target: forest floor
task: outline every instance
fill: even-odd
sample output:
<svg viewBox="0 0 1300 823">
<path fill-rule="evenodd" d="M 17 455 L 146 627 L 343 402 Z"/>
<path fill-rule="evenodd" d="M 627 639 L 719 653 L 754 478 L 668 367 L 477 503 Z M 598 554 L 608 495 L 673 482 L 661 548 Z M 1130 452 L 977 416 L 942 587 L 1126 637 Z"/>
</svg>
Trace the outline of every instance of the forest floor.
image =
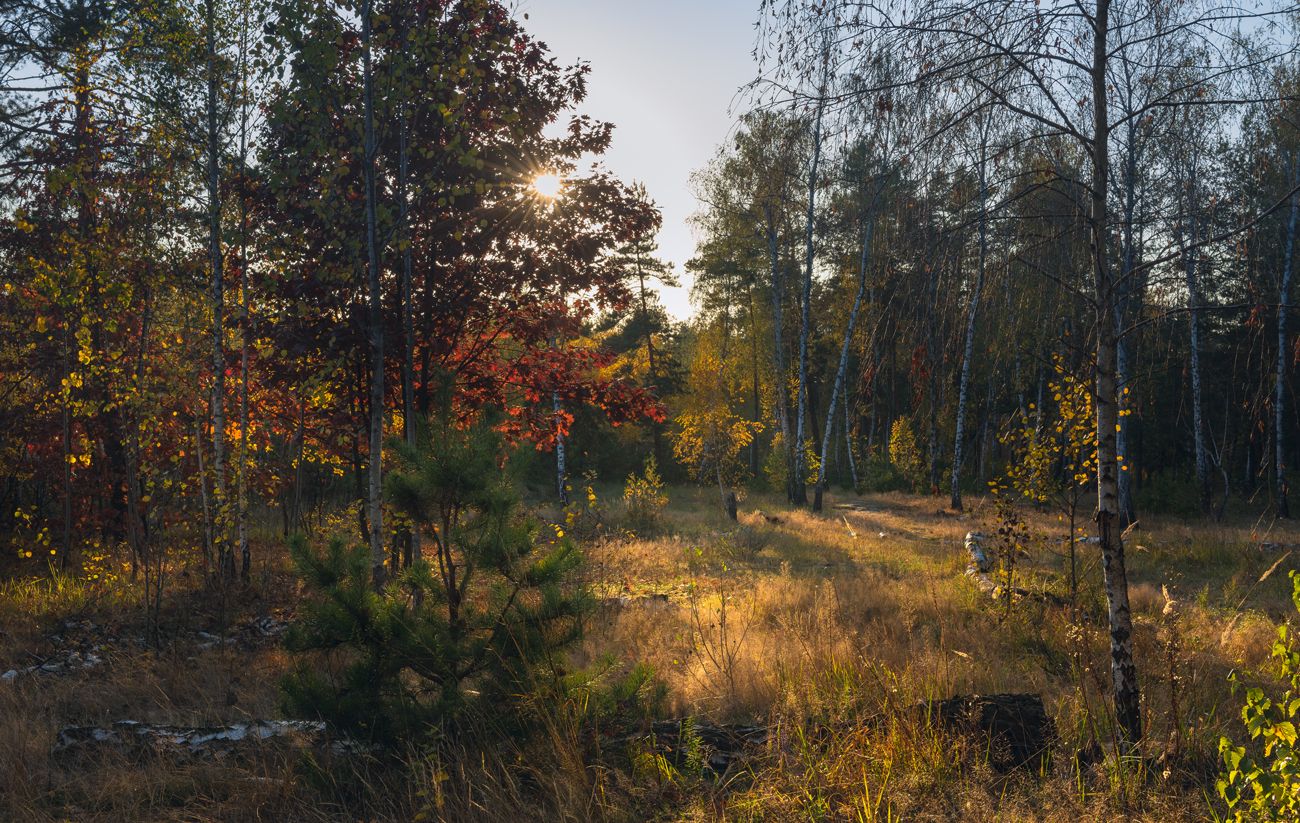
<svg viewBox="0 0 1300 823">
<path fill-rule="evenodd" d="M 1227 523 L 1156 517 L 1142 521 L 1126 541 L 1146 736 L 1140 757 L 1116 761 L 1106 714 L 1108 653 L 1098 551 L 1080 544 L 1078 608 L 1070 604 L 1064 524 L 1043 512 L 1029 516 L 1030 548 L 1017 560 L 1014 601 L 994 600 L 965 576 L 967 531 L 996 532 L 994 506 L 978 498 L 956 515 L 937 497 L 830 494 L 823 514 L 792 510 L 774 496 L 750 495 L 733 525 L 709 491 L 674 487 L 654 535 L 633 536 L 620 529 L 617 502 L 573 525 L 589 559 L 584 573 L 598 603 L 572 664 L 615 673 L 644 662 L 664 688 L 660 716 L 697 718 L 701 728 L 736 722 L 761 726 L 767 733 L 721 775 L 564 720 L 564 711 L 530 740 L 479 750 L 474 758 L 423 760 L 399 775 L 366 769 L 360 781 L 341 780 L 325 753 L 308 769 L 301 739 L 189 753 L 184 747 L 55 749 L 62 728 L 111 725 L 120 720 L 205 728 L 279 717 L 278 680 L 295 663 L 280 645 L 280 630 L 292 619 L 299 588 L 282 545 L 270 535 L 259 542 L 252 584 L 214 592 L 179 558 L 163 601 L 159 649 L 147 644 L 140 588 L 104 568 L 100 581 L 14 581 L 0 587 L 0 820 L 296 820 L 409 819 L 540 820 L 1204 820 L 1221 810 L 1214 790 L 1219 735 L 1243 736 L 1229 674 L 1268 683 L 1268 652 L 1278 623 L 1294 617 L 1287 571 L 1300 566 L 1299 527 L 1243 517 Z M 914 719 L 908 708 L 951 696 L 1007 692 L 1040 694 L 1057 730 L 1050 763 L 1002 774 L 991 768 L 981 743 Z"/>
</svg>

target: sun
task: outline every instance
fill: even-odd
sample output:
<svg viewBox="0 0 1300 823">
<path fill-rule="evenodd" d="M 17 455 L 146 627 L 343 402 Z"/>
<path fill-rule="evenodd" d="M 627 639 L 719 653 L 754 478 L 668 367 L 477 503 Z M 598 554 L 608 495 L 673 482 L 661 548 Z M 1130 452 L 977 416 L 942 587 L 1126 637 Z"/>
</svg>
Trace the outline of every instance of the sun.
<svg viewBox="0 0 1300 823">
<path fill-rule="evenodd" d="M 537 176 L 532 182 L 532 187 L 535 193 L 547 199 L 553 199 L 558 196 L 563 186 L 563 181 L 559 176 L 553 173 L 545 173 Z"/>
</svg>

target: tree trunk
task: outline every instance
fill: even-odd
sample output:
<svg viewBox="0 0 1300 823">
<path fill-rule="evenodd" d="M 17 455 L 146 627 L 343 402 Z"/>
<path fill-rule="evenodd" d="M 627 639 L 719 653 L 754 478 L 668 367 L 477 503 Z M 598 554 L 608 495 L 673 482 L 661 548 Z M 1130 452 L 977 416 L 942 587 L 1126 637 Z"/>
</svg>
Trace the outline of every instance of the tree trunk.
<svg viewBox="0 0 1300 823">
<path fill-rule="evenodd" d="M 71 330 L 70 325 L 64 331 L 63 350 L 65 365 L 64 382 L 66 386 L 61 396 L 61 446 L 62 468 L 62 511 L 61 566 L 65 569 L 71 568 L 72 556 L 72 482 L 73 478 L 71 454 L 72 437 L 71 416 L 71 394 L 74 388 L 66 376 L 72 372 L 71 347 L 70 342 Z M 202 477 L 202 469 L 200 464 L 200 474 Z"/>
<path fill-rule="evenodd" d="M 200 498 L 203 522 L 203 550 L 205 574 L 211 573 L 213 564 L 213 553 L 214 547 L 213 524 L 208 488 L 208 482 L 203 452 L 202 420 L 196 412 L 194 421 L 195 429 L 194 450 L 196 456 Z"/>
<path fill-rule="evenodd" d="M 843 397 L 844 424 L 846 452 L 854 491 L 857 491 L 859 481 L 856 462 L 853 449 L 853 443 L 852 428 L 848 398 L 848 392 L 845 391 Z"/>
<path fill-rule="evenodd" d="M 783 338 L 783 323 L 784 285 L 780 264 L 776 219 L 773 207 L 770 203 L 764 206 L 766 221 L 770 268 L 770 278 L 773 307 L 774 365 L 774 384 L 775 410 L 785 452 L 787 477 L 786 482 L 787 499 L 793 503 L 794 449 L 791 430 L 787 378 Z"/>
<path fill-rule="evenodd" d="M 827 463 L 834 418 L 847 372 L 851 344 L 859 313 L 867 286 L 867 277 L 874 223 L 874 217 L 868 217 L 861 241 L 858 284 L 842 340 L 840 355 L 827 410 L 826 424 L 823 433 L 815 496 L 814 511 L 820 511 L 822 494 L 826 487 Z M 846 432 L 847 436 L 847 410 L 846 406 Z"/>
<path fill-rule="evenodd" d="M 940 402 L 940 387 L 939 374 L 941 359 L 938 329 L 938 287 L 940 275 L 940 265 L 931 266 L 927 306 L 927 334 L 926 353 L 928 364 L 927 392 L 929 397 L 929 404 L 927 442 L 930 493 L 938 494 L 940 477 L 939 466 L 939 451 L 937 427 Z"/>
<path fill-rule="evenodd" d="M 818 175 L 822 140 L 822 122 L 829 65 L 829 46 L 823 56 L 822 78 L 819 90 L 813 133 L 813 152 L 809 171 L 805 239 L 805 255 L 800 304 L 801 316 L 799 343 L 799 373 L 796 406 L 796 424 L 794 448 L 794 475 L 792 479 L 792 505 L 807 505 L 804 437 L 808 388 L 808 348 L 811 321 L 810 316 L 814 259 L 815 255 L 814 238 L 816 188 Z"/>
<path fill-rule="evenodd" d="M 1094 50 L 1091 71 L 1093 113 L 1091 202 L 1090 215 L 1095 297 L 1097 302 L 1096 396 L 1098 503 L 1096 516 L 1108 609 L 1113 697 L 1118 726 L 1125 741 L 1134 746 L 1141 740 L 1140 691 L 1133 656 L 1133 633 L 1122 539 L 1119 528 L 1118 469 L 1116 431 L 1119 420 L 1115 315 L 1117 293 L 1109 270 L 1107 188 L 1109 177 L 1109 125 L 1107 91 L 1107 38 L 1111 0 L 1097 0 L 1094 24 Z"/>
<path fill-rule="evenodd" d="M 416 445 L 415 369 L 414 362 L 415 337 L 414 326 L 412 245 L 410 236 L 409 171 L 409 118 L 404 106 L 399 125 L 399 218 L 402 235 L 402 263 L 401 284 L 403 351 L 401 379 L 402 393 L 403 438 L 407 446 L 413 449 Z M 411 526 L 406 529 L 404 564 L 408 567 L 422 555 L 421 536 L 418 527 Z M 405 39 L 405 20 L 403 16 L 403 39 Z"/>
<path fill-rule="evenodd" d="M 1119 336 L 1117 344 L 1118 401 L 1120 412 L 1126 412 L 1129 408 L 1127 391 L 1130 386 L 1133 342 L 1130 337 L 1121 333 L 1126 325 L 1141 312 L 1142 290 L 1134 281 L 1137 248 L 1134 232 L 1137 198 L 1137 183 L 1138 169 L 1136 149 L 1136 125 L 1129 123 L 1124 167 L 1124 220 L 1121 276 L 1117 286 L 1116 326 Z M 1129 414 L 1121 413 L 1118 420 L 1117 453 L 1126 470 L 1121 470 L 1118 479 L 1118 495 L 1120 511 L 1120 526 L 1125 527 L 1137 519 L 1132 490 L 1135 463 L 1130 436 Z"/>
<path fill-rule="evenodd" d="M 758 346 L 758 339 L 753 291 L 752 286 L 748 289 L 748 310 L 750 331 L 752 398 L 752 421 L 756 423 L 760 422 L 761 415 L 760 380 Z M 758 437 L 751 437 L 748 449 L 749 453 L 749 465 L 751 474 L 756 477 L 759 471 L 758 454 Z"/>
<path fill-rule="evenodd" d="M 1283 268 L 1279 291 L 1278 328 L 1278 341 L 1274 411 L 1275 476 L 1278 516 L 1289 519 L 1288 488 L 1286 477 L 1285 389 L 1286 379 L 1286 367 L 1289 353 L 1287 343 L 1287 312 L 1293 268 L 1294 245 L 1297 225 L 1297 215 L 1300 210 L 1300 198 L 1291 195 L 1285 245 Z M 1293 184 L 1300 184 L 1300 151 L 1291 158 L 1293 163 L 1292 176 Z"/>
<path fill-rule="evenodd" d="M 964 454 L 965 419 L 979 302 L 984 283 L 987 252 L 987 210 L 986 145 L 981 145 L 978 172 L 980 211 L 977 270 L 976 281 L 970 297 L 959 386 L 956 416 L 951 486 L 951 508 L 961 512 L 963 508 L 960 486 L 960 479 Z M 986 135 L 981 135 L 982 143 L 986 142 Z"/>
<path fill-rule="evenodd" d="M 304 528 L 304 522 L 302 504 L 303 480 L 303 464 L 305 453 L 305 418 L 306 402 L 299 396 L 299 403 L 298 418 L 291 451 L 294 456 L 294 488 L 290 513 L 290 530 L 296 530 Z"/>
<path fill-rule="evenodd" d="M 557 426 L 555 451 L 556 459 L 556 485 L 558 497 L 562 505 L 567 506 L 569 502 L 567 486 L 566 448 L 561 417 L 563 409 L 558 392 L 552 391 L 553 409 Z"/>
<path fill-rule="evenodd" d="M 368 503 L 369 546 L 371 557 L 373 583 L 377 589 L 384 585 L 386 578 L 382 517 L 382 449 L 384 406 L 384 347 L 377 234 L 376 193 L 376 143 L 374 123 L 374 102 L 371 34 L 373 10 L 373 0 L 364 0 L 362 11 L 364 125 L 364 173 L 366 238 L 367 250 L 368 320 L 367 324 L 370 341 L 371 373 L 369 420 Z"/>
<path fill-rule="evenodd" d="M 237 498 L 238 542 L 241 559 L 241 578 L 248 583 L 251 573 L 251 553 L 249 544 L 248 455 L 249 421 L 249 353 L 252 338 L 249 308 L 248 241 L 249 228 L 247 178 L 248 128 L 249 111 L 248 107 L 247 64 L 249 45 L 247 41 L 247 19 L 241 28 L 240 43 L 241 79 L 240 135 L 239 140 L 240 162 L 240 326 L 241 330 L 240 385 L 239 393 L 240 413 L 239 465 Z"/>
<path fill-rule="evenodd" d="M 218 96 L 220 79 L 217 74 L 215 0 L 205 0 L 205 15 L 207 66 L 206 124 L 207 134 L 207 180 L 209 239 L 209 257 L 212 317 L 212 352 L 213 380 L 211 406 L 213 451 L 212 460 L 213 467 L 214 541 L 221 576 L 229 579 L 235 574 L 234 559 L 229 543 L 226 522 L 226 505 L 225 409 L 224 295 L 219 164 Z"/>
<path fill-rule="evenodd" d="M 648 297 L 645 277 L 640 254 L 637 254 L 637 271 L 644 340 L 647 356 L 647 367 L 648 381 L 651 387 L 657 388 L 657 374 L 653 341 L 650 325 L 650 317 L 648 307 Z M 660 425 L 657 421 L 651 420 L 650 424 L 652 436 L 652 456 L 658 464 L 661 456 L 661 442 L 662 438 Z"/>
<path fill-rule="evenodd" d="M 1187 242 L 1197 242 L 1199 233 L 1195 213 L 1197 195 L 1197 156 L 1194 149 L 1189 162 L 1189 179 L 1185 182 L 1186 189 L 1181 199 L 1184 203 L 1184 215 L 1177 228 L 1177 242 L 1184 247 L 1183 260 L 1185 279 L 1188 294 L 1189 366 L 1192 397 L 1194 454 L 1198 502 L 1203 515 L 1210 513 L 1210 495 L 1208 473 L 1208 458 L 1204 434 L 1202 387 L 1200 364 L 1200 335 L 1199 316 L 1200 296 L 1197 268 L 1199 264 L 1197 253 L 1187 247 Z"/>
</svg>

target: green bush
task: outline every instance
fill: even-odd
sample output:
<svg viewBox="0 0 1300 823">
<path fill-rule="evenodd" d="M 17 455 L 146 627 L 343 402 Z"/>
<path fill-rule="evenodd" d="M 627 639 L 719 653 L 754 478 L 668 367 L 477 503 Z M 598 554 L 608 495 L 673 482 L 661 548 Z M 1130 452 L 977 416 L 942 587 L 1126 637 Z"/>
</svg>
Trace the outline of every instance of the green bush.
<svg viewBox="0 0 1300 823">
<path fill-rule="evenodd" d="M 1258 687 L 1247 688 L 1241 716 L 1252 743 L 1253 752 L 1235 745 L 1225 737 L 1220 739 L 1218 748 L 1226 768 L 1217 783 L 1218 792 L 1228 806 L 1233 821 L 1257 820 L 1300 820 L 1300 748 L 1297 744 L 1297 716 L 1300 712 L 1300 651 L 1286 624 L 1278 627 L 1271 653 L 1285 687 L 1280 695 L 1270 698 Z M 1292 570 L 1293 604 L 1300 612 L 1300 575 Z"/>
<path fill-rule="evenodd" d="M 654 456 L 647 460 L 642 475 L 630 474 L 627 479 L 623 495 L 629 529 L 637 535 L 650 535 L 658 528 L 662 510 L 669 502 L 664 490 L 664 484 L 658 472 Z"/>
<path fill-rule="evenodd" d="M 889 460 L 877 455 L 872 455 L 858 466 L 859 482 L 859 490 L 863 492 L 878 492 L 901 491 L 909 489 L 909 481 L 901 475 Z"/>
<path fill-rule="evenodd" d="M 418 559 L 379 593 L 371 587 L 370 559 L 364 547 L 349 548 L 339 539 L 317 552 L 299 537 L 292 545 L 292 556 L 310 594 L 285 642 L 292 651 L 331 654 L 331 666 L 313 666 L 320 655 L 305 660 L 283 683 L 284 708 L 293 716 L 320 718 L 352 737 L 390 747 L 430 742 L 473 717 L 511 719 L 540 681 L 561 682 L 556 652 L 576 638 L 587 596 L 564 585 L 581 558 L 571 542 L 521 514 L 509 480 L 502 470 L 503 446 L 488 422 L 462 430 L 444 418 L 430 423 L 417 449 L 397 444 L 402 468 L 389 476 L 386 489 L 390 501 L 419 529 L 432 560 Z"/>
<path fill-rule="evenodd" d="M 910 487 L 913 492 L 921 492 L 924 485 L 924 463 L 909 421 L 906 417 L 900 417 L 892 423 L 889 445 L 890 461 L 894 468 Z"/>
</svg>

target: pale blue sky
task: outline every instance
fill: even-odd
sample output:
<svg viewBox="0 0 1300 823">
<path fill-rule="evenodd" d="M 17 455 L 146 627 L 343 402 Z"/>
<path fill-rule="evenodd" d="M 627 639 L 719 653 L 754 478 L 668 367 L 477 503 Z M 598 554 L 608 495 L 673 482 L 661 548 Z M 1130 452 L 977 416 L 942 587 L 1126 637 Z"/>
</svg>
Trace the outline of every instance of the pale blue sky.
<svg viewBox="0 0 1300 823">
<path fill-rule="evenodd" d="M 524 28 L 548 44 L 558 58 L 569 63 L 581 59 L 591 64 L 587 100 L 580 110 L 616 126 L 606 165 L 625 181 L 642 181 L 664 214 L 659 240 L 661 256 L 671 261 L 679 273 L 695 249 L 688 219 L 697 207 L 688 182 L 691 172 L 705 165 L 731 130 L 732 118 L 728 113 L 738 89 L 753 78 L 756 69 L 751 56 L 758 0 L 519 0 L 518 13 L 529 15 Z M 689 314 L 688 284 L 683 277 L 683 288 L 668 290 L 663 296 L 670 313 L 681 319 Z"/>
</svg>

